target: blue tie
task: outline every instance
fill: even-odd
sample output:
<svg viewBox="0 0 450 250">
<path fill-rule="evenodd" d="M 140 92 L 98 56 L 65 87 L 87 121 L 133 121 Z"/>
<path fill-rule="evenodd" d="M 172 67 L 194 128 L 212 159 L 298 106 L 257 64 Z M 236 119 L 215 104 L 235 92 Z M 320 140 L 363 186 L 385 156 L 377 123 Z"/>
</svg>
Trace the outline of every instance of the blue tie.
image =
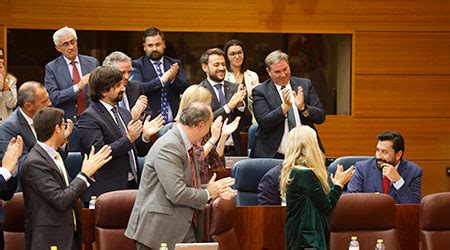
<svg viewBox="0 0 450 250">
<path fill-rule="evenodd" d="M 169 111 L 168 94 L 167 96 L 168 88 L 168 84 L 163 84 L 165 85 L 161 86 L 161 98 L 160 96 L 161 104 L 161 113 L 163 116 L 166 123 L 170 122 L 169 119 Z M 157 71 L 158 76 L 162 78 L 163 72 L 161 68 L 161 62 L 157 61 L 159 62 L 154 62 L 155 67 Z"/>
<path fill-rule="evenodd" d="M 222 84 L 218 84 L 214 85 L 214 86 L 217 90 L 219 94 L 219 100 L 221 107 L 225 105 L 227 103 L 226 100 L 225 96 L 222 90 Z"/>
</svg>

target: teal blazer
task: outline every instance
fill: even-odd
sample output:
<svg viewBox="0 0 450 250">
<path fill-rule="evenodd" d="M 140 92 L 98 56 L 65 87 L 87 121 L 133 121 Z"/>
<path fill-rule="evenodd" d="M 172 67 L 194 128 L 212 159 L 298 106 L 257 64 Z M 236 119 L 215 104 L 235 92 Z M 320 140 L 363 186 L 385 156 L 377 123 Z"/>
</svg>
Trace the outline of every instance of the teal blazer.
<svg viewBox="0 0 450 250">
<path fill-rule="evenodd" d="M 286 192 L 287 212 L 285 228 L 285 233 L 286 249 L 292 250 L 303 249 L 329 249 L 330 226 L 329 223 L 331 212 L 336 205 L 341 194 L 342 190 L 339 186 L 332 186 L 328 195 L 324 190 L 319 180 L 315 174 L 311 169 L 304 167 L 296 167 L 291 171 L 290 176 L 291 182 L 287 185 Z"/>
</svg>

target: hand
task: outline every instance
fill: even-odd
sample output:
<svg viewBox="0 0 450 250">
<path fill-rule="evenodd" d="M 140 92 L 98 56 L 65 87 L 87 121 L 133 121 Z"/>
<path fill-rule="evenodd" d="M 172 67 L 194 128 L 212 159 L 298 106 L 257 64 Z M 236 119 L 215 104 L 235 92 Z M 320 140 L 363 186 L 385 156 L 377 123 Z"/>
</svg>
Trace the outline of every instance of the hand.
<svg viewBox="0 0 450 250">
<path fill-rule="evenodd" d="M 143 95 L 141 95 L 136 102 L 134 106 L 133 106 L 131 110 L 132 120 L 137 120 L 141 117 L 143 113 L 146 109 L 148 104 L 148 101 L 147 96 Z"/>
<path fill-rule="evenodd" d="M 8 85 L 6 81 L 7 74 L 6 69 L 3 63 L 3 60 L 0 60 L 0 89 L 2 89 L 2 91 L 5 87 L 5 85 Z"/>
<path fill-rule="evenodd" d="M 218 116 L 214 121 L 210 128 L 211 134 L 211 138 L 208 140 L 211 140 L 211 142 L 216 143 L 219 139 L 221 134 L 223 122 L 222 121 L 222 116 Z"/>
<path fill-rule="evenodd" d="M 66 122 L 67 122 L 67 126 L 64 132 L 64 133 L 66 140 L 68 139 L 73 130 L 73 121 L 71 119 L 67 119 Z"/>
<path fill-rule="evenodd" d="M 215 198 L 219 196 L 223 193 L 226 198 L 229 192 L 233 193 L 233 191 L 230 186 L 234 185 L 235 180 L 233 178 L 229 177 L 221 179 L 217 181 L 215 181 L 217 175 L 214 173 L 207 186 L 207 189 L 210 195 L 210 198 Z"/>
<path fill-rule="evenodd" d="M 173 80 L 176 76 L 178 72 L 179 66 L 176 62 L 175 64 L 172 64 L 170 69 L 163 73 L 163 76 L 161 76 L 161 82 L 164 84 L 166 84 Z"/>
<path fill-rule="evenodd" d="M 353 165 L 345 171 L 343 171 L 343 166 L 339 164 L 333 178 L 333 174 L 330 174 L 330 178 L 333 184 L 336 185 L 340 186 L 341 188 L 350 181 L 354 173 L 355 169 Z"/>
<path fill-rule="evenodd" d="M 230 135 L 238 128 L 239 122 L 241 118 L 239 115 L 238 117 L 236 117 L 234 121 L 228 124 L 227 125 L 228 119 L 229 118 L 225 119 L 225 120 L 224 124 L 222 128 L 222 136 L 228 136 Z"/>
<path fill-rule="evenodd" d="M 21 157 L 23 149 L 23 140 L 22 138 L 19 134 L 16 139 L 16 137 L 12 138 L 9 143 L 6 151 L 3 157 L 2 162 L 2 167 L 5 167 L 11 174 L 15 172 L 19 158 Z"/>
<path fill-rule="evenodd" d="M 133 143 L 141 134 L 143 130 L 143 125 L 141 121 L 139 120 L 133 121 L 135 120 L 131 120 L 128 124 L 127 129 L 128 127 L 128 134 L 127 136 L 130 142 Z"/>
<path fill-rule="evenodd" d="M 111 147 L 107 145 L 104 145 L 96 154 L 94 146 L 91 146 L 91 150 L 89 156 L 89 157 L 85 154 L 81 169 L 81 171 L 89 177 L 93 176 L 95 172 L 99 169 L 110 160 L 113 158 L 110 155 L 112 151 Z"/>
<path fill-rule="evenodd" d="M 293 93 L 295 100 L 296 107 L 300 110 L 303 110 L 305 107 L 304 101 L 304 97 L 303 88 L 300 86 L 299 85 L 297 93 L 293 92 Z"/>
<path fill-rule="evenodd" d="M 91 73 L 87 74 L 81 77 L 80 81 L 76 84 L 80 90 L 83 89 L 88 83 L 90 74 Z"/>
<path fill-rule="evenodd" d="M 143 127 L 143 135 L 145 140 L 148 141 L 150 140 L 151 136 L 152 135 L 156 133 L 163 127 L 164 123 L 164 119 L 162 115 L 160 113 L 156 118 L 150 121 L 151 117 L 150 115 L 145 119 Z"/>
<path fill-rule="evenodd" d="M 238 105 L 242 103 L 245 98 L 246 94 L 246 91 L 244 90 L 239 90 L 233 95 L 227 104 L 230 109 L 230 110 L 234 110 Z"/>
<path fill-rule="evenodd" d="M 394 166 L 387 163 L 383 163 L 382 165 L 381 163 L 382 171 L 383 176 L 386 176 L 390 181 L 395 183 L 401 179 L 401 177 L 397 170 L 396 170 Z"/>
</svg>

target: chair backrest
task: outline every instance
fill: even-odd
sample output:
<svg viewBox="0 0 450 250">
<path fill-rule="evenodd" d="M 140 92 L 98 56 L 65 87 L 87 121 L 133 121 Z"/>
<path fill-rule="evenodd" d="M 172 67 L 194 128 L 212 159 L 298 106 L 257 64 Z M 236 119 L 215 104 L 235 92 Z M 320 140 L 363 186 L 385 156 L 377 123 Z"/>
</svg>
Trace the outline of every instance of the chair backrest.
<svg viewBox="0 0 450 250">
<path fill-rule="evenodd" d="M 258 127 L 258 124 L 256 123 L 254 123 L 249 127 L 248 132 L 248 155 L 250 156 L 251 151 L 253 147 L 253 145 L 255 138 L 255 134 Z"/>
<path fill-rule="evenodd" d="M 356 164 L 356 162 L 366 160 L 371 158 L 374 156 L 345 156 L 335 159 L 328 167 L 328 175 L 330 175 L 330 173 L 334 174 L 336 170 L 338 165 L 343 165 L 344 169 L 345 170 L 349 168 L 351 166 Z M 347 184 L 346 184 L 343 189 L 343 191 L 347 191 Z M 332 185 L 331 180 L 328 180 L 330 184 L 331 185 Z"/>
<path fill-rule="evenodd" d="M 77 175 L 79 173 L 80 173 L 83 160 L 83 157 L 81 153 L 79 152 L 69 152 L 67 156 L 64 161 L 64 164 L 66 168 L 68 174 L 73 180 Z"/>
<path fill-rule="evenodd" d="M 4 202 L 4 219 L 3 223 L 4 239 L 5 243 L 4 248 L 6 250 L 21 250 L 25 249 L 25 234 L 24 225 L 25 211 L 24 204 L 23 193 L 15 193 L 12 199 L 9 201 Z"/>
<path fill-rule="evenodd" d="M 145 161 L 145 157 L 138 157 L 138 164 L 137 168 L 138 174 L 137 172 L 139 180 L 141 179 L 139 178 L 141 178 L 144 165 Z"/>
<path fill-rule="evenodd" d="M 137 192 L 137 190 L 119 190 L 121 191 L 116 191 L 105 193 L 99 196 L 96 201 L 95 214 L 95 235 L 97 247 L 98 250 L 115 249 L 121 250 L 132 249 L 136 249 L 134 241 L 124 236 L 124 233 L 127 226 L 130 215 L 133 208 Z"/>
<path fill-rule="evenodd" d="M 172 122 L 165 124 L 158 132 L 158 137 L 161 137 L 162 136 L 168 131 L 172 128 L 175 123 L 173 122 Z"/>
<path fill-rule="evenodd" d="M 422 246 L 424 250 L 439 249 L 447 249 L 450 245 L 450 191 L 445 193 L 437 193 L 428 195 L 422 198 L 420 206 L 420 225 Z"/>
<path fill-rule="evenodd" d="M 261 158 L 256 159 L 248 159 L 242 160 L 236 163 L 232 168 L 231 173 L 231 177 L 235 178 L 235 182 L 234 187 L 237 191 L 236 201 L 236 205 L 241 206 L 257 206 L 258 204 L 257 197 L 258 191 L 257 189 L 260 181 L 267 171 L 273 167 L 274 167 L 283 161 L 279 159 Z"/>
<path fill-rule="evenodd" d="M 233 227 L 235 218 L 235 200 L 226 200 L 219 198 L 213 202 L 211 212 L 210 232 L 211 238 L 215 241 L 219 243 L 219 250 L 239 250 L 240 248 L 239 242 L 235 231 Z"/>
<path fill-rule="evenodd" d="M 396 213 L 395 202 L 391 196 L 385 194 L 375 193 L 353 193 L 342 195 L 332 213 L 331 220 L 330 249 L 348 249 L 350 241 L 352 236 L 357 236 L 360 244 L 360 249 L 374 249 L 376 244 L 377 239 L 383 239 L 386 249 L 400 249 L 399 241 L 396 229 Z"/>
</svg>

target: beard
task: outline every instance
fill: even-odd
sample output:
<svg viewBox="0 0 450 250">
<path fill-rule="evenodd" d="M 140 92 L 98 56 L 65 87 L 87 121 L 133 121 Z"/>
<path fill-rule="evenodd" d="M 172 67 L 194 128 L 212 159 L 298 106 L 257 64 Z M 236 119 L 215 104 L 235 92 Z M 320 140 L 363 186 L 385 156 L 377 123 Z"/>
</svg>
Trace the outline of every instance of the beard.
<svg viewBox="0 0 450 250">
<path fill-rule="evenodd" d="M 393 166 L 395 166 L 396 165 L 395 158 L 394 161 L 390 162 L 382 159 L 378 159 L 378 158 L 376 159 L 377 167 L 381 169 L 383 168 L 382 165 L 382 164 L 387 163 Z"/>
<path fill-rule="evenodd" d="M 154 52 L 147 53 L 147 58 L 148 56 L 151 60 L 155 61 L 159 61 L 162 58 L 163 54 L 157 51 L 152 51 Z"/>
<path fill-rule="evenodd" d="M 116 103 L 116 104 L 120 102 L 121 100 L 122 102 L 123 96 L 123 92 L 120 92 L 115 99 L 112 100 Z"/>
<path fill-rule="evenodd" d="M 216 74 L 212 75 L 209 76 L 212 81 L 219 82 L 219 83 L 223 81 L 225 76 L 225 73 L 222 78 L 218 77 L 218 75 Z"/>
</svg>

